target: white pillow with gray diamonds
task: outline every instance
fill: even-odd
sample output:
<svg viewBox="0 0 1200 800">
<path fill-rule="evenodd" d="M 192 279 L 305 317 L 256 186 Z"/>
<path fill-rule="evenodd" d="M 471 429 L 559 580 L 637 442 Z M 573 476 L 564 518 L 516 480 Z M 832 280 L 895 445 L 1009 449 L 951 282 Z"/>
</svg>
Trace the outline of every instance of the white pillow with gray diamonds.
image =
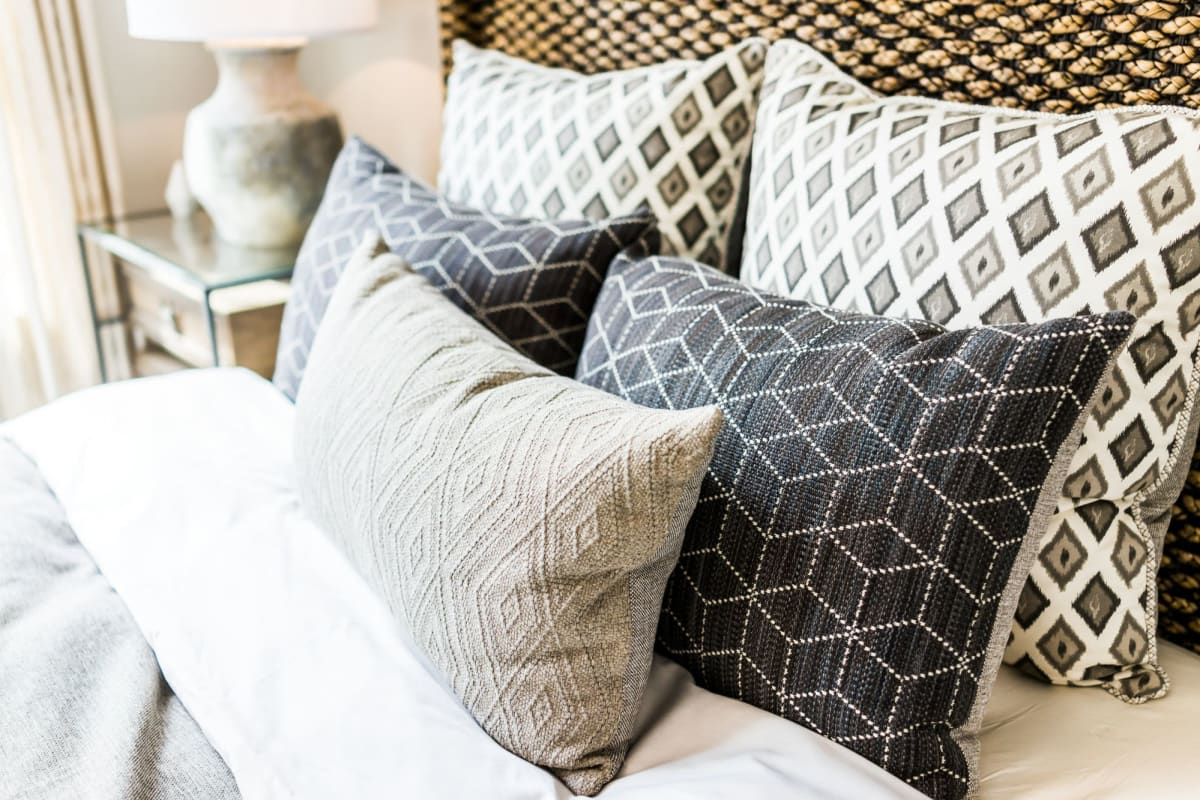
<svg viewBox="0 0 1200 800">
<path fill-rule="evenodd" d="M 1200 342 L 1200 209 L 1195 194 L 1200 172 L 1200 121 L 1195 114 L 1159 108 L 1109 110 L 1066 116 L 876 95 L 805 44 L 780 41 L 769 52 L 754 141 L 741 277 L 757 288 L 840 308 L 931 320 L 954 327 L 1052 318 L 1111 309 L 1130 310 L 1138 319 L 1129 344 L 1098 401 L 1019 605 L 1005 660 L 1056 683 L 1102 686 L 1132 702 L 1160 697 L 1168 686 L 1156 656 L 1156 573 L 1170 505 L 1180 494 L 1196 440 L 1197 346 Z"/>
<path fill-rule="evenodd" d="M 446 198 L 503 214 L 600 219 L 649 207 L 658 220 L 663 252 L 693 257 L 719 268 L 724 265 L 728 235 L 736 212 L 767 47 L 765 40 L 754 38 L 702 61 L 678 60 L 647 67 L 589 75 L 542 66 L 458 41 L 453 44 L 454 65 L 448 79 L 438 189 Z"/>
</svg>

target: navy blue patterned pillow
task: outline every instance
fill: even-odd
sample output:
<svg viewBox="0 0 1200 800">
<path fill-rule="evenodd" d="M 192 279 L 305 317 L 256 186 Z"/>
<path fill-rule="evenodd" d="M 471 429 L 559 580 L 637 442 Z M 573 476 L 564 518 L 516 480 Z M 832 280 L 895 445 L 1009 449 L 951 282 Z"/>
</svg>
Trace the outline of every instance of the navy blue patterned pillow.
<svg viewBox="0 0 1200 800">
<path fill-rule="evenodd" d="M 718 404 L 726 420 L 658 620 L 658 648 L 688 668 L 701 685 L 784 716 L 845 745 L 935 798 L 962 798 L 976 780 L 979 726 L 1023 585 L 1061 488 L 1094 394 L 1129 334 L 1133 317 L 1117 313 L 950 332 L 930 322 L 897 320 L 836 311 L 759 292 L 696 262 L 661 257 L 634 261 L 622 256 L 614 263 L 593 314 L 576 378 L 645 406 L 681 408 Z"/>
<path fill-rule="evenodd" d="M 446 201 L 423 184 L 400 171 L 387 158 L 357 137 L 350 139 L 337 159 L 322 201 L 297 258 L 290 298 L 284 312 L 274 377 L 276 386 L 294 400 L 315 334 L 342 270 L 365 233 L 379 229 L 390 250 L 403 258 L 458 305 L 534 361 L 567 375 L 574 370 L 590 313 L 609 265 L 618 252 L 637 241 L 657 250 L 658 238 L 654 219 L 648 212 L 595 221 L 548 221 L 497 215 Z"/>
</svg>

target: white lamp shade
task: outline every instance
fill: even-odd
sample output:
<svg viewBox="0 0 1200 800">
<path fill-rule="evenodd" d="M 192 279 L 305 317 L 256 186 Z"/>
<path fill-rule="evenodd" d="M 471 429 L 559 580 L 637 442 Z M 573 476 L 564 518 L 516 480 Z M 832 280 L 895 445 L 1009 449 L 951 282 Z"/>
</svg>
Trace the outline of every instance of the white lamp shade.
<svg viewBox="0 0 1200 800">
<path fill-rule="evenodd" d="M 126 0 L 129 34 L 136 38 L 181 41 L 269 40 L 274 39 L 311 38 L 370 27 L 376 23 L 378 12 L 376 0 Z"/>
</svg>

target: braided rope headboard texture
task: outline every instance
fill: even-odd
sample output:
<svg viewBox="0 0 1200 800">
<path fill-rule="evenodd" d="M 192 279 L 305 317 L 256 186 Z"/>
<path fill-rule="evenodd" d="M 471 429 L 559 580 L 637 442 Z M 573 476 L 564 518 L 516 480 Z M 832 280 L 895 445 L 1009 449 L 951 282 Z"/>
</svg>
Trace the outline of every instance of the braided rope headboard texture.
<svg viewBox="0 0 1200 800">
<path fill-rule="evenodd" d="M 499 0 L 440 0 L 444 61 L 449 66 L 448 43 L 457 37 L 531 61 L 590 73 L 655 63 L 672 58 L 701 58 L 754 34 L 773 40 L 792 36 L 814 45 L 862 82 L 885 94 L 918 94 L 954 101 L 984 103 L 1065 113 L 1112 105 L 1167 104 L 1200 108 L 1200 8 L 1188 3 L 1082 0 L 1078 2 L 1019 0 L 999 4 L 972 0 L 921 2 L 898 0 L 827 2 L 772 2 L 765 0 Z"/>
<path fill-rule="evenodd" d="M 1164 2 L 1117 2 L 1113 0 L 1013 0 L 1001 4 L 979 0 L 799 2 L 760 0 L 439 0 L 444 67 L 450 70 L 450 44 L 456 37 L 533 62 L 590 73 L 650 64 L 673 58 L 702 58 L 754 34 L 772 40 L 790 37 L 809 42 L 862 82 L 885 94 L 908 94 L 1069 114 L 1102 107 L 1155 104 L 1200 107 L 1200 4 Z M 1198 450 L 1182 499 L 1175 505 L 1159 578 L 1160 632 L 1200 653 L 1200 455 Z"/>
</svg>

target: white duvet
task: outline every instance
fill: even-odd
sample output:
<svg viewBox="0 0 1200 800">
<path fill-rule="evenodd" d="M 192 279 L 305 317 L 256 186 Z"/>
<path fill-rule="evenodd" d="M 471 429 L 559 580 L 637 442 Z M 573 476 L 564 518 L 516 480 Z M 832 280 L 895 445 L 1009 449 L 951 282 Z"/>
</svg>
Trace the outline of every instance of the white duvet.
<svg viewBox="0 0 1200 800">
<path fill-rule="evenodd" d="M 300 510 L 291 475 L 291 406 L 269 383 L 244 370 L 192 371 L 87 390 L 0 426 L 36 460 L 65 507 L 75 531 L 128 606 L 156 654 L 171 686 L 228 764 L 246 798 L 485 798 L 533 800 L 571 796 L 551 775 L 500 748 L 480 729 L 402 637 L 384 607 Z M 1138 707 L 1121 704 L 1101 692 L 1040 685 L 1002 669 L 984 724 L 981 786 L 983 798 L 1184 798 L 1200 796 L 1188 774 L 1200 701 L 1200 659 L 1169 645 L 1159 645 L 1174 685 L 1168 698 Z M 917 793 L 869 762 L 791 722 L 696 687 L 683 670 L 661 657 L 656 661 L 638 738 L 619 777 L 599 795 L 609 800 L 917 797 Z"/>
<path fill-rule="evenodd" d="M 154 650 L 168 682 L 226 761 L 246 798 L 559 798 L 572 796 L 553 776 L 505 751 L 483 732 L 404 640 L 384 607 L 300 510 L 290 471 L 292 406 L 269 383 L 244 370 L 197 370 L 80 392 L 3 426 L 36 461 L 67 510 L 72 526 L 132 613 Z M 920 795 L 860 757 L 788 721 L 695 687 L 686 672 L 663 658 L 655 663 L 642 733 L 621 775 L 600 794 L 613 800 L 686 798 L 903 797 Z"/>
</svg>

